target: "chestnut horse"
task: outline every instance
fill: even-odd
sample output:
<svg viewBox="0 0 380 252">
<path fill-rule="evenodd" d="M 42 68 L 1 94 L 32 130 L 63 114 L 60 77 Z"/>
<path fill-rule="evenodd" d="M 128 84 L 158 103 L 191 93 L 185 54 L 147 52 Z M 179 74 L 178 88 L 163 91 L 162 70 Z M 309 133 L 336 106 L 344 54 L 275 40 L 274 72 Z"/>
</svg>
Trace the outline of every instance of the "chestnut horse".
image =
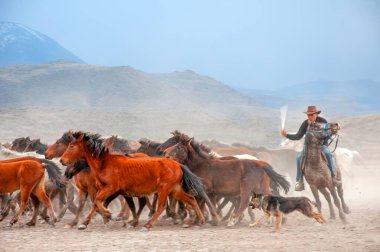
<svg viewBox="0 0 380 252">
<path fill-rule="evenodd" d="M 27 157 L 23 158 L 19 158 L 0 161 L 0 194 L 5 193 L 10 193 L 19 189 L 21 193 L 21 204 L 19 209 L 8 225 L 11 226 L 18 221 L 20 215 L 26 208 L 29 198 L 31 198 L 34 206 L 34 213 L 32 219 L 26 224 L 30 226 L 35 226 L 37 216 L 38 215 L 40 202 L 42 202 L 48 207 L 50 215 L 50 224 L 53 225 L 57 220 L 57 218 L 50 200 L 47 196 L 45 190 L 45 169 L 46 169 L 51 179 L 59 183 L 57 180 L 57 171 L 52 166 L 46 165 L 40 160 L 33 160 L 35 157 Z M 5 216 L 3 215 L 0 220 L 2 220 Z"/>
<path fill-rule="evenodd" d="M 74 163 L 67 166 L 65 173 L 65 176 L 70 179 L 74 177 L 76 185 L 79 190 L 79 208 L 73 221 L 66 225 L 66 227 L 72 227 L 77 225 L 80 216 L 83 211 L 88 195 L 92 203 L 94 202 L 97 191 L 95 175 L 90 169 L 86 161 L 82 159 Z M 45 157 L 49 159 L 61 157 L 69 145 L 74 139 L 73 135 L 75 131 L 69 131 L 64 133 L 60 139 L 56 140 L 56 142 L 50 146 L 48 148 L 45 153 Z M 146 203 L 146 198 L 139 198 L 139 209 L 137 213 L 132 198 L 125 196 L 126 201 L 133 214 L 133 220 L 128 223 L 132 226 L 137 226 L 139 217 Z M 114 136 L 103 140 L 107 146 L 112 146 L 116 152 L 122 152 L 130 149 L 128 143 L 125 141 L 119 141 L 114 146 L 113 142 L 118 138 Z M 119 214 L 119 218 L 126 212 L 124 204 Z M 108 205 L 115 197 L 114 195 L 106 200 L 105 204 Z M 88 224 L 83 223 L 77 228 L 81 229 L 85 229 Z"/>
<path fill-rule="evenodd" d="M 121 155 L 110 154 L 102 145 L 101 139 L 96 135 L 78 132 L 74 134 L 75 140 L 71 142 L 69 146 L 61 158 L 61 163 L 66 164 L 75 162 L 81 158 L 85 158 L 96 177 L 96 182 L 99 187 L 97 192 L 94 206 L 86 221 L 89 222 L 97 209 L 100 210 L 105 218 L 111 218 L 111 213 L 103 205 L 103 201 L 112 195 L 119 193 L 136 196 L 143 196 L 157 192 L 158 196 L 158 206 L 157 210 L 153 216 L 144 226 L 148 231 L 154 224 L 164 209 L 168 195 L 184 202 L 187 206 L 193 208 L 200 220 L 201 225 L 205 221 L 204 217 L 194 197 L 186 192 L 193 191 L 209 203 L 216 221 L 217 215 L 209 199 L 205 193 L 200 179 L 193 174 L 187 167 L 167 158 L 132 158 Z"/>
<path fill-rule="evenodd" d="M 287 193 L 289 189 L 289 182 L 281 175 L 275 172 L 267 162 L 257 160 L 237 159 L 231 159 L 221 160 L 203 151 L 198 143 L 184 134 L 182 134 L 180 142 L 176 144 L 166 156 L 186 165 L 198 176 L 201 178 L 206 188 L 207 193 L 212 200 L 218 197 L 226 197 L 240 199 L 235 202 L 235 210 L 228 223 L 228 226 L 233 226 L 240 220 L 242 213 L 248 206 L 250 195 L 254 192 L 260 194 L 271 195 L 270 184 L 278 188 L 282 188 Z"/>
</svg>

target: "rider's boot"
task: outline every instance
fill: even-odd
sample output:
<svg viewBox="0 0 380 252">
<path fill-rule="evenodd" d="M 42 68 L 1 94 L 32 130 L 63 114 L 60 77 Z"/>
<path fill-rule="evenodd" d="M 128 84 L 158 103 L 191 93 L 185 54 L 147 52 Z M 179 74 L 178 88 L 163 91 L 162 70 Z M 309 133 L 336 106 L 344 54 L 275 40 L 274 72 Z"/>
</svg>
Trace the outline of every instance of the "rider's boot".
<svg viewBox="0 0 380 252">
<path fill-rule="evenodd" d="M 296 181 L 295 187 L 295 191 L 303 191 L 305 189 L 303 179 L 298 180 L 300 181 Z"/>
</svg>

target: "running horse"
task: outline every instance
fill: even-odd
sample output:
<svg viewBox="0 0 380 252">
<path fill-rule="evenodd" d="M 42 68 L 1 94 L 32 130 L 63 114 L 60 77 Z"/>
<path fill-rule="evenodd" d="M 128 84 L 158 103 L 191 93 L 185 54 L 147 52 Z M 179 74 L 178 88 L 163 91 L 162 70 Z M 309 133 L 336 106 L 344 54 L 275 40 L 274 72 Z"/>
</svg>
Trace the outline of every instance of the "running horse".
<svg viewBox="0 0 380 252">
<path fill-rule="evenodd" d="M 318 191 L 322 193 L 326 199 L 329 205 L 331 219 L 335 219 L 335 212 L 331 200 L 331 196 L 333 197 L 334 203 L 338 209 L 340 218 L 345 224 L 346 220 L 345 214 L 351 213 L 345 202 L 343 194 L 343 182 L 335 188 L 332 179 L 327 160 L 322 154 L 320 146 L 323 139 L 327 137 L 330 134 L 336 134 L 339 129 L 339 125 L 335 123 L 329 123 L 327 129 L 325 126 L 318 123 L 314 123 L 309 126 L 305 136 L 304 156 L 302 162 L 303 171 L 305 178 L 309 185 L 317 204 L 318 211 L 321 212 L 321 203 Z M 335 162 L 336 171 L 336 175 L 339 180 L 342 181 L 342 176 L 340 167 Z"/>
<path fill-rule="evenodd" d="M 50 177 L 55 183 L 59 184 L 58 177 L 59 174 L 56 168 L 48 164 L 51 162 L 47 160 L 40 160 L 34 157 L 25 157 L 21 158 L 18 158 L 0 161 L 0 194 L 7 193 L 11 193 L 19 189 L 21 193 L 21 204 L 19 209 L 8 225 L 10 227 L 18 221 L 20 214 L 22 214 L 25 209 L 30 197 L 34 207 L 34 211 L 32 219 L 25 224 L 29 226 L 34 226 L 38 215 L 40 202 L 42 202 L 48 207 L 50 215 L 50 224 L 53 225 L 57 220 L 57 218 L 50 200 L 45 191 L 45 169 L 46 169 Z M 2 214 L 0 221 L 7 216 Z"/>
<path fill-rule="evenodd" d="M 153 216 L 145 225 L 143 229 L 148 230 L 153 226 L 164 209 L 168 195 L 184 202 L 187 206 L 194 209 L 202 224 L 206 221 L 194 197 L 187 192 L 194 192 L 204 199 L 212 209 L 213 215 L 217 219 L 216 212 L 205 192 L 202 184 L 199 178 L 192 173 L 186 166 L 180 164 L 173 160 L 165 158 L 133 158 L 121 155 L 110 154 L 108 150 L 102 144 L 101 139 L 96 135 L 78 132 L 73 135 L 75 139 L 72 141 L 60 160 L 62 164 L 67 164 L 75 162 L 83 157 L 89 165 L 91 170 L 95 173 L 96 183 L 99 187 L 91 213 L 87 217 L 86 221 L 88 224 L 98 208 L 105 218 L 110 219 L 114 219 L 111 213 L 103 205 L 103 201 L 112 195 L 120 194 L 142 197 L 157 192 L 158 196 L 158 206 L 157 210 Z"/>
<path fill-rule="evenodd" d="M 96 180 L 94 172 L 93 173 L 85 160 L 81 159 L 73 163 L 68 165 L 65 172 L 65 176 L 69 179 L 74 177 L 75 183 L 79 191 L 79 207 L 74 219 L 64 227 L 71 228 L 78 224 L 79 218 L 83 211 L 88 196 L 93 203 L 97 192 Z M 45 153 L 45 157 L 49 159 L 61 157 L 68 147 L 70 142 L 74 140 L 73 134 L 76 133 L 71 130 L 66 132 L 53 144 L 49 146 Z M 123 153 L 130 150 L 128 142 L 115 136 L 103 140 L 103 144 L 114 151 L 119 153 Z M 138 225 L 138 219 L 146 203 L 146 198 L 139 198 L 139 208 L 137 212 L 132 198 L 125 196 L 125 199 L 133 215 L 133 219 L 127 224 L 134 227 Z M 118 217 L 122 219 L 126 211 L 126 207 L 124 204 L 118 216 Z M 78 226 L 78 229 L 85 229 L 88 224 L 84 222 Z M 116 196 L 112 196 L 105 201 L 105 205 L 108 205 Z"/>
<path fill-rule="evenodd" d="M 238 159 L 221 159 L 217 158 L 211 154 L 203 151 L 200 144 L 196 142 L 191 138 L 182 133 L 180 142 L 175 145 L 171 149 L 166 156 L 188 166 L 192 172 L 201 178 L 205 186 L 206 191 L 210 198 L 214 200 L 214 206 L 216 197 L 225 197 L 239 199 L 234 202 L 235 210 L 227 225 L 230 227 L 235 225 L 241 218 L 243 212 L 248 206 L 249 198 L 253 192 L 260 194 L 271 195 L 270 185 L 277 188 L 281 188 L 287 193 L 289 189 L 289 182 L 281 175 L 275 172 L 269 164 L 263 161 L 258 160 Z"/>
</svg>

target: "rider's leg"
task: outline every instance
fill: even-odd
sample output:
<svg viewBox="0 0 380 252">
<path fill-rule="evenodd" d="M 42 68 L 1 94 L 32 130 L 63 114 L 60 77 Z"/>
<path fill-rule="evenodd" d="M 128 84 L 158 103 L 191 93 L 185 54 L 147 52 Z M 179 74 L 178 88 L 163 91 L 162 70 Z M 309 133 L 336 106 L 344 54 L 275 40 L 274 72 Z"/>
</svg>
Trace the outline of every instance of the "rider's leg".
<svg viewBox="0 0 380 252">
<path fill-rule="evenodd" d="M 299 181 L 303 180 L 303 179 L 301 175 L 301 160 L 303 155 L 303 151 L 302 151 L 298 153 L 296 159 L 297 170 L 296 177 L 296 181 L 299 182 Z"/>
<path fill-rule="evenodd" d="M 297 154 L 296 160 L 297 168 L 296 182 L 295 187 L 295 191 L 302 191 L 304 190 L 303 175 L 301 173 L 301 160 L 303 155 L 303 151 L 301 151 L 301 152 Z"/>
<path fill-rule="evenodd" d="M 340 182 L 337 178 L 336 176 L 336 172 L 334 163 L 333 156 L 331 152 L 327 146 L 322 144 L 321 149 L 325 155 L 327 159 L 329 168 L 330 170 L 334 185 L 337 186 L 339 186 Z"/>
<path fill-rule="evenodd" d="M 321 149 L 325 155 L 327 159 L 329 168 L 330 170 L 332 178 L 333 177 L 335 177 L 335 170 L 333 158 L 332 154 L 326 145 L 322 145 L 321 148 Z"/>
</svg>

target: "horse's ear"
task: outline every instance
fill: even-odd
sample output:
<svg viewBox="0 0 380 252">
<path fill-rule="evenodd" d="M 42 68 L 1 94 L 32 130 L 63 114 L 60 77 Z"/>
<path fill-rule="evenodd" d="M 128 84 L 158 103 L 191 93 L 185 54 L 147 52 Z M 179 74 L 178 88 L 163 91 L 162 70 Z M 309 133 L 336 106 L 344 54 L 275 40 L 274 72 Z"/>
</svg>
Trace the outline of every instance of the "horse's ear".
<svg viewBox="0 0 380 252">
<path fill-rule="evenodd" d="M 81 135 L 80 133 L 80 136 L 76 139 L 79 141 L 83 140 L 84 136 L 83 132 Z"/>
<path fill-rule="evenodd" d="M 189 137 L 186 141 L 185 139 L 185 144 L 188 145 L 190 145 L 192 141 L 194 138 L 194 137 L 190 138 Z"/>
</svg>

